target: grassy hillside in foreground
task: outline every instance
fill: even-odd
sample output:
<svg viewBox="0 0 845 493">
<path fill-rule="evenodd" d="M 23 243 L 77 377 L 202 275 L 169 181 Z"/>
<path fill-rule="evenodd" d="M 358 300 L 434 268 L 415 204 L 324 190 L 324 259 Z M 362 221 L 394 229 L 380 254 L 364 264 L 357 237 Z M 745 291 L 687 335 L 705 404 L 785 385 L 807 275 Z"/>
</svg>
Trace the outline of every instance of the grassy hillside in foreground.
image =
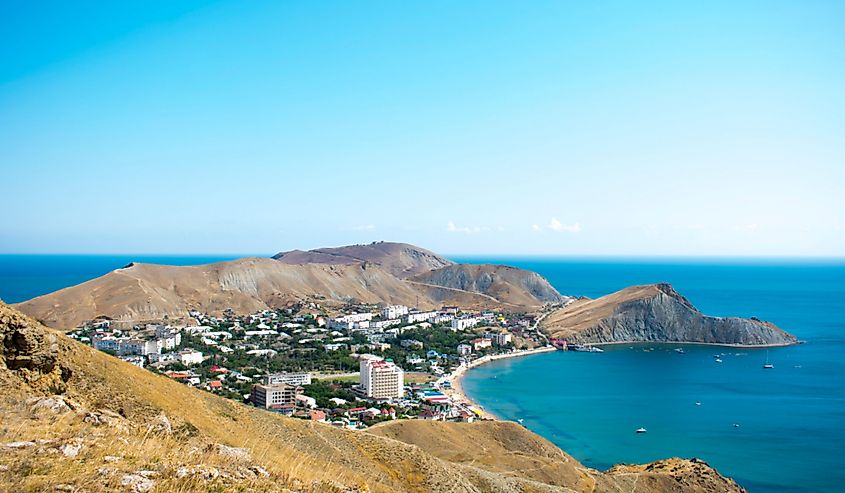
<svg viewBox="0 0 845 493">
<path fill-rule="evenodd" d="M 286 418 L 196 390 L 126 363 L 75 342 L 0 303 L 0 491 L 80 491 L 185 492 L 216 491 L 529 492 L 595 492 L 744 491 L 700 461 L 675 460 L 605 473 L 588 469 L 541 438 L 512 423 L 449 424 L 418 421 L 395 422 L 373 428 L 371 432 L 350 432 L 321 424 Z"/>
</svg>

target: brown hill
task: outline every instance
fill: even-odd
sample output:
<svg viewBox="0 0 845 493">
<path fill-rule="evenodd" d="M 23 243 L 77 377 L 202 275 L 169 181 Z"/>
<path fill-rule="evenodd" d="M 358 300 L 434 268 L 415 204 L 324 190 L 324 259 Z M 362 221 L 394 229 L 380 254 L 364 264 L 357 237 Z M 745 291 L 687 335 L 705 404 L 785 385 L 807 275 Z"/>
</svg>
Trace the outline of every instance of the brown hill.
<svg viewBox="0 0 845 493">
<path fill-rule="evenodd" d="M 268 258 L 247 258 L 233 261 L 197 266 L 171 266 L 151 264 L 132 264 L 90 281 L 18 304 L 19 309 L 54 327 L 71 328 L 83 321 L 103 315 L 120 320 L 149 320 L 184 316 L 189 309 L 197 309 L 218 314 L 229 307 L 238 313 L 248 313 L 271 307 L 284 306 L 289 301 L 326 298 L 330 301 L 343 302 L 347 301 L 409 303 L 417 299 L 418 293 L 404 282 L 375 266 L 362 264 L 344 265 L 287 265 Z"/>
<path fill-rule="evenodd" d="M 411 279 L 418 283 L 483 294 L 501 302 L 525 306 L 561 302 L 563 298 L 549 283 L 546 279 L 534 272 L 507 266 L 488 264 L 455 264 L 417 275 Z"/>
<path fill-rule="evenodd" d="M 449 424 L 432 422 L 397 422 L 374 428 L 371 433 L 340 430 L 327 425 L 288 418 L 231 401 L 175 382 L 79 344 L 0 303 L 0 415 L 4 416 L 0 436 L 0 491 L 116 491 L 142 493 L 227 491 L 370 492 L 467 492 L 739 492 L 744 490 L 700 461 L 672 459 L 643 466 L 620 466 L 604 473 L 584 467 L 545 440 L 512 423 Z"/>
<path fill-rule="evenodd" d="M 375 242 L 367 245 L 356 245 L 328 248 L 321 248 L 308 251 L 296 250 L 279 253 L 273 257 L 281 262 L 289 264 L 334 264 L 345 265 L 363 262 L 376 264 L 397 277 L 403 278 L 453 264 L 454 262 L 425 249 L 410 244 L 387 242 Z"/>
<path fill-rule="evenodd" d="M 424 309 L 436 307 L 443 303 L 479 308 L 493 307 L 501 302 L 514 309 L 528 309 L 541 305 L 541 301 L 532 299 L 519 289 L 514 289 L 512 298 L 507 290 L 496 290 L 497 298 L 458 289 L 427 286 L 397 278 L 380 267 L 369 263 L 339 264 L 288 264 L 267 258 L 248 258 L 197 266 L 172 266 L 136 263 L 87 282 L 17 304 L 17 308 L 53 327 L 67 329 L 78 326 L 81 322 L 103 316 L 122 321 L 136 321 L 183 317 L 191 308 L 218 315 L 229 307 L 237 313 L 250 313 L 261 309 L 282 307 L 294 300 L 316 300 L 327 304 L 353 302 L 403 304 Z"/>
<path fill-rule="evenodd" d="M 567 339 L 572 342 L 589 343 L 637 342 L 685 342 L 739 345 L 785 345 L 797 343 L 796 338 L 770 323 L 754 319 L 706 316 L 699 311 L 684 297 L 667 284 L 655 284 L 630 287 L 595 300 L 583 299 L 574 302 L 552 313 L 544 319 L 542 326 L 544 331 L 552 337 Z"/>
</svg>

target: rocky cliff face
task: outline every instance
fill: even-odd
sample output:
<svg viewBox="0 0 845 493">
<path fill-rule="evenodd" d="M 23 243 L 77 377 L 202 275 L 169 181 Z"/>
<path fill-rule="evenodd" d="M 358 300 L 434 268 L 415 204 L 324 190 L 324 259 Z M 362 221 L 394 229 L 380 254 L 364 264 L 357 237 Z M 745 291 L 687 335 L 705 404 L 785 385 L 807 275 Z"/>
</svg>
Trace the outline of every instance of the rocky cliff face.
<svg viewBox="0 0 845 493">
<path fill-rule="evenodd" d="M 455 264 L 415 276 L 412 280 L 421 283 L 483 294 L 490 297 L 507 302 L 539 305 L 543 303 L 561 302 L 563 298 L 550 284 L 546 279 L 534 272 L 507 266 L 487 264 Z"/>
<path fill-rule="evenodd" d="M 368 493 L 416 492 L 447 493 L 515 493 L 519 492 L 594 493 L 744 492 L 734 481 L 723 477 L 701 461 L 676 459 L 640 466 L 620 466 L 605 473 L 585 467 L 546 440 L 511 422 L 449 423 L 422 421 L 398 421 L 375 427 L 369 432 L 350 432 L 329 425 L 288 418 L 198 390 L 111 357 L 54 332 L 0 303 L 0 334 L 3 338 L 0 386 L 0 491 L 66 491 L 146 493 L 176 491 L 187 493 L 226 491 Z M 64 386 L 45 386 L 28 376 L 62 374 Z"/>
<path fill-rule="evenodd" d="M 625 342 L 688 342 L 736 345 L 785 345 L 797 343 L 796 338 L 770 323 L 764 321 L 734 317 L 715 317 L 702 314 L 684 297 L 667 284 L 637 286 L 594 300 L 579 300 L 549 316 L 542 326 L 553 337 L 565 338 L 573 342 L 592 343 Z"/>
<path fill-rule="evenodd" d="M 277 254 L 272 258 L 287 264 L 349 264 L 365 262 L 377 265 L 397 277 L 404 278 L 435 269 L 454 264 L 454 262 L 423 248 L 404 243 L 382 242 L 376 242 L 366 245 L 353 245 L 330 248 L 321 248 L 308 251 L 296 250 Z"/>
<path fill-rule="evenodd" d="M 34 388 L 50 388 L 60 390 L 65 388 L 64 382 L 70 377 L 70 370 L 59 366 L 59 342 L 58 335 L 40 327 L 31 319 L 16 311 L 10 309 L 0 302 L 0 382 L 6 382 L 10 373 Z"/>
</svg>

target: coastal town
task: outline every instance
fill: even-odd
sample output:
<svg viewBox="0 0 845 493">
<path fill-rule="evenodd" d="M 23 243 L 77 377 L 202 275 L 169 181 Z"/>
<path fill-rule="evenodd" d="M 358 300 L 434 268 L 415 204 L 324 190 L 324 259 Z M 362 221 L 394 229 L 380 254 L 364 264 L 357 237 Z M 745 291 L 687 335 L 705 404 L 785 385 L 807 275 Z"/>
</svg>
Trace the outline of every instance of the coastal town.
<svg viewBox="0 0 845 493">
<path fill-rule="evenodd" d="M 459 380 L 467 369 L 497 359 L 556 350 L 559 345 L 537 330 L 543 314 L 532 314 L 466 310 L 453 305 L 423 312 L 403 305 L 348 305 L 332 314 L 317 302 L 300 303 L 241 316 L 227 309 L 220 317 L 192 310 L 179 322 L 166 320 L 129 326 L 104 317 L 86 322 L 69 336 L 133 364 L 203 390 L 281 414 L 349 429 L 363 429 L 387 419 L 417 419 L 470 422 L 494 417 L 465 397 Z"/>
</svg>

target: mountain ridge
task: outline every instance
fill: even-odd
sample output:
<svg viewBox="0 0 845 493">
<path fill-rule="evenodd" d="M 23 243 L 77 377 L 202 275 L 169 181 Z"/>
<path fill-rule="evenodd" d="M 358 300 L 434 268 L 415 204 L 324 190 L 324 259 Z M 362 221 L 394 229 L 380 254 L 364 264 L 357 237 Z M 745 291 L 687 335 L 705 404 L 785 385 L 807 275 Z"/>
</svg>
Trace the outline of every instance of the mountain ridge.
<svg viewBox="0 0 845 493">
<path fill-rule="evenodd" d="M 516 311 L 530 311 L 542 307 L 546 300 L 537 298 L 521 286 L 520 277 L 531 279 L 530 285 L 538 291 L 553 297 L 559 295 L 544 278 L 532 272 L 515 269 L 497 285 L 496 296 L 492 296 L 476 285 L 465 289 L 435 283 L 421 284 L 411 278 L 397 277 L 382 265 L 407 274 L 426 265 L 447 262 L 429 259 L 426 253 L 379 264 L 366 260 L 332 263 L 289 263 L 270 258 L 252 257 L 195 266 L 172 266 L 134 262 L 94 279 L 16 304 L 20 310 L 54 327 L 70 329 L 85 321 L 104 316 L 120 321 L 133 322 L 185 317 L 191 308 L 218 315 L 228 308 L 238 313 L 250 313 L 265 309 L 281 308 L 296 301 L 314 301 L 326 304 L 365 303 L 401 304 L 422 309 L 438 308 L 442 304 L 460 305 L 467 308 L 488 309 L 502 305 Z M 423 252 L 428 251 L 404 244 L 377 243 L 377 249 Z M 471 267 L 479 276 L 494 267 Z"/>
</svg>

